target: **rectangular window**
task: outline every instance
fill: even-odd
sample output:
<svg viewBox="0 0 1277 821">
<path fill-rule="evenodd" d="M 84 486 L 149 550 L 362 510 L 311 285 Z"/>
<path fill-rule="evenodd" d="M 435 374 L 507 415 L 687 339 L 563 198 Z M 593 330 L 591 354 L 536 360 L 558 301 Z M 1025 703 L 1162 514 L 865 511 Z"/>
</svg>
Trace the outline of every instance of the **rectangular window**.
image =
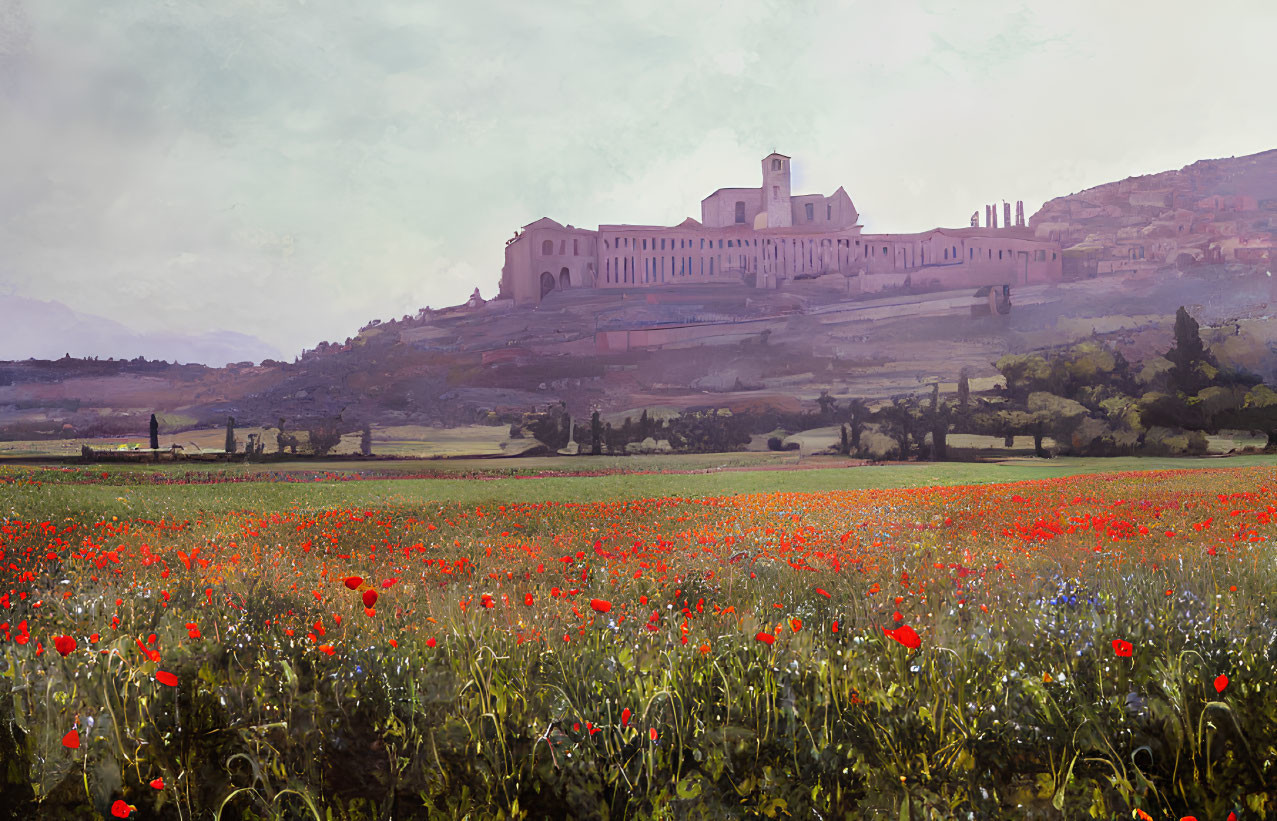
<svg viewBox="0 0 1277 821">
<path fill-rule="evenodd" d="M 774 185 L 772 189 L 773 200 L 779 200 L 779 186 Z"/>
<path fill-rule="evenodd" d="M 832 204 L 827 204 L 827 220 L 832 222 Z"/>
<path fill-rule="evenodd" d="M 573 243 L 573 255 L 578 257 L 579 253 L 578 239 L 574 238 Z"/>
<path fill-rule="evenodd" d="M 642 241 L 642 250 L 646 250 L 647 248 L 647 240 L 645 237 Z"/>
<path fill-rule="evenodd" d="M 718 244 L 719 249 L 723 248 L 723 240 L 721 239 L 719 239 Z"/>
<path fill-rule="evenodd" d="M 814 217 L 814 204 L 810 203 L 806 203 L 805 208 L 806 220 L 809 222 L 813 221 Z"/>
</svg>

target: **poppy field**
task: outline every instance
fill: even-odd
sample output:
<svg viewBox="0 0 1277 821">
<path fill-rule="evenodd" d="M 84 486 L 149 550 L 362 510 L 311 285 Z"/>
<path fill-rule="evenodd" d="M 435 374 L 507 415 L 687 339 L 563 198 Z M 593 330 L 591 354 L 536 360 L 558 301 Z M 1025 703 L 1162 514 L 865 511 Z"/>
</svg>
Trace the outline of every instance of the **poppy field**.
<svg viewBox="0 0 1277 821">
<path fill-rule="evenodd" d="M 430 480 L 417 480 L 410 500 L 388 482 L 343 495 L 347 483 L 319 476 L 281 497 L 272 482 L 219 483 L 216 476 L 161 490 L 130 479 L 131 492 L 166 501 L 128 508 L 99 502 L 118 489 L 107 471 L 76 505 L 79 489 L 32 470 L 0 469 L 0 810 L 22 817 L 211 818 L 1044 818 L 1256 819 L 1277 816 L 1277 468 L 1258 467 L 1083 475 L 1002 484 L 728 495 L 680 494 L 672 476 L 667 495 L 594 501 L 533 501 L 536 480 L 517 501 L 430 496 Z"/>
</svg>

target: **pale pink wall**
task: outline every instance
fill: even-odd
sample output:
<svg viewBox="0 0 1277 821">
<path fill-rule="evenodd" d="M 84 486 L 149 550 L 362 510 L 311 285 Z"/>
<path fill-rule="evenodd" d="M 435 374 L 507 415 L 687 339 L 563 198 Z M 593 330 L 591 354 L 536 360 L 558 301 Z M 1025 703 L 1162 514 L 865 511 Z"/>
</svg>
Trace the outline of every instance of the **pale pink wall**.
<svg viewBox="0 0 1277 821">
<path fill-rule="evenodd" d="M 744 225 L 752 228 L 756 216 L 762 209 L 761 188 L 728 188 L 719 190 L 702 200 L 701 207 L 701 221 L 704 226 L 714 228 L 735 227 L 735 207 L 737 202 L 744 202 L 745 221 Z"/>
</svg>

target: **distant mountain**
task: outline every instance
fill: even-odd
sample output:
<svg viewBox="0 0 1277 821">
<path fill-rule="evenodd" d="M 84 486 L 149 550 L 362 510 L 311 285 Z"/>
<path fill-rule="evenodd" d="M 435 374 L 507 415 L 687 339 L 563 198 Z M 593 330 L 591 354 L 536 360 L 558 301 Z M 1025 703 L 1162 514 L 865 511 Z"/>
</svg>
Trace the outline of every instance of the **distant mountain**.
<svg viewBox="0 0 1277 821">
<path fill-rule="evenodd" d="M 45 301 L 13 296 L 0 296 L 0 315 L 6 319 L 0 325 L 0 360 L 57 359 L 68 353 L 73 357 L 89 357 L 131 359 L 139 357 L 187 363 L 194 362 L 220 367 L 228 363 L 278 358 L 282 354 L 275 348 L 257 337 L 230 331 L 217 331 L 194 334 L 136 331 L 115 320 L 96 315 L 77 312 L 59 301 Z"/>
</svg>

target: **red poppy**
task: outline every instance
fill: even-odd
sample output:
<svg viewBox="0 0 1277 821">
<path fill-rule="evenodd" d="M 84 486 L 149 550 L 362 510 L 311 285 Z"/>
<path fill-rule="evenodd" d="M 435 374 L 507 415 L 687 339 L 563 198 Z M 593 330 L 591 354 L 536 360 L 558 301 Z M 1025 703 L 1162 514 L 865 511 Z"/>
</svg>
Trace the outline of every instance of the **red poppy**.
<svg viewBox="0 0 1277 821">
<path fill-rule="evenodd" d="M 612 606 L 609 601 L 601 599 L 590 599 L 590 607 L 597 612 L 604 613 L 609 612 Z"/>
<path fill-rule="evenodd" d="M 122 800 L 116 800 L 113 804 L 111 810 L 112 816 L 119 818 L 128 818 L 134 808 L 133 806 L 128 804 Z"/>
<path fill-rule="evenodd" d="M 151 787 L 157 790 L 163 790 L 165 785 L 162 778 L 156 778 L 149 782 Z"/>
<path fill-rule="evenodd" d="M 621 715 L 621 721 L 622 727 L 627 727 L 631 714 L 631 710 L 627 707 L 622 710 Z"/>
<path fill-rule="evenodd" d="M 436 639 L 434 637 L 430 637 L 425 642 L 427 647 L 432 648 L 436 647 L 437 643 Z"/>
<path fill-rule="evenodd" d="M 350 576 L 345 579 L 344 583 L 346 587 L 352 590 L 358 589 L 363 583 L 363 578 L 358 576 Z"/>
<path fill-rule="evenodd" d="M 63 746 L 69 749 L 78 749 L 80 746 L 80 738 L 77 730 L 74 729 L 69 731 L 63 736 L 62 741 Z"/>
<path fill-rule="evenodd" d="M 335 649 L 330 645 L 325 644 L 318 647 L 319 650 L 330 656 L 335 655 Z"/>
<path fill-rule="evenodd" d="M 172 687 L 176 687 L 178 684 L 178 680 L 177 676 L 170 672 L 164 671 L 157 671 L 155 675 L 156 680 L 163 684 Z"/>
<path fill-rule="evenodd" d="M 64 635 L 54 637 L 54 647 L 61 656 L 66 657 L 77 648 L 77 642 L 73 637 Z"/>
<path fill-rule="evenodd" d="M 370 608 L 374 607 L 378 599 L 378 593 L 373 589 L 368 589 L 363 592 L 362 596 L 362 600 L 366 608 Z"/>
<path fill-rule="evenodd" d="M 650 740 L 654 742 L 658 740 L 658 731 L 654 728 L 649 728 L 649 734 Z"/>
<path fill-rule="evenodd" d="M 1133 653 L 1133 645 L 1127 641 L 1119 639 L 1112 640 L 1112 645 L 1115 655 L 1119 657 L 1131 657 Z"/>
<path fill-rule="evenodd" d="M 790 619 L 790 624 L 792 631 L 799 632 L 802 628 L 802 622 L 800 618 L 795 617 Z"/>
<path fill-rule="evenodd" d="M 771 632 L 761 631 L 755 635 L 757 641 L 770 645 L 774 643 L 775 637 Z"/>
<path fill-rule="evenodd" d="M 525 606 L 533 606 L 534 602 L 534 598 L 531 593 L 527 593 L 524 598 L 524 602 Z"/>
<path fill-rule="evenodd" d="M 920 647 L 921 641 L 919 636 L 913 628 L 908 625 L 901 625 L 901 627 L 890 630 L 883 628 L 884 634 L 895 640 L 909 649 L 916 649 Z"/>
<path fill-rule="evenodd" d="M 827 598 L 831 598 L 831 594 L 822 588 L 818 587 L 815 590 L 818 594 Z"/>
<path fill-rule="evenodd" d="M 1220 674 L 1214 681 L 1214 686 L 1218 694 L 1221 693 L 1225 690 L 1229 683 L 1228 676 Z"/>
</svg>

